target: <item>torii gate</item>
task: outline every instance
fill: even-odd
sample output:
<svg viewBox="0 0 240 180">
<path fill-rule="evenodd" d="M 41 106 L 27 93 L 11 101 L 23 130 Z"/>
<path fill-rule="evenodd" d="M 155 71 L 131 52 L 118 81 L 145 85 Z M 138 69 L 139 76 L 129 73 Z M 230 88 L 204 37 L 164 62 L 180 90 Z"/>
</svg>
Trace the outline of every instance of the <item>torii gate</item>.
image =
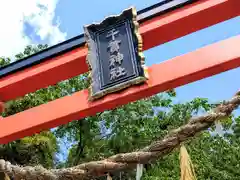
<svg viewBox="0 0 240 180">
<path fill-rule="evenodd" d="M 69 122 L 73 120 L 93 115 L 104 110 L 111 109 L 148 96 L 214 75 L 240 66 L 240 35 L 230 38 L 207 46 L 181 56 L 176 57 L 170 60 L 148 67 L 148 79 L 143 85 L 130 87 L 121 92 L 109 94 L 102 98 L 92 102 L 88 100 L 89 95 L 87 90 L 80 91 L 73 94 L 33 108 L 24 111 L 7 117 L 0 120 L 0 144 L 7 143 L 23 137 L 28 136 L 45 129 L 49 129 Z M 22 60 L 12 63 L 0 69 L 0 99 L 5 102 L 25 95 L 26 94 L 78 75 L 89 71 L 86 61 L 87 50 L 83 34 L 56 45 Z M 139 31 L 143 39 L 143 51 L 153 47 L 194 32 L 240 15 L 240 0 L 166 0 L 138 12 L 137 19 L 140 24 Z"/>
</svg>

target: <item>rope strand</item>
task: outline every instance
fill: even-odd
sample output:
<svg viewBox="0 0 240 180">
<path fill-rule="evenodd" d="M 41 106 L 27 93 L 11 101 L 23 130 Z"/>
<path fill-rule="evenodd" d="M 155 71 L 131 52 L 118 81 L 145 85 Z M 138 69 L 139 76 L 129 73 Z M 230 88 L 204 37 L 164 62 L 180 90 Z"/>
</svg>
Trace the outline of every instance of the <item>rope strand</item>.
<svg viewBox="0 0 240 180">
<path fill-rule="evenodd" d="M 129 168 L 135 168 L 137 164 L 144 164 L 150 161 L 163 156 L 169 153 L 183 142 L 194 136 L 201 131 L 206 129 L 212 125 L 215 121 L 220 120 L 230 115 L 234 109 L 236 109 L 240 104 L 240 91 L 230 100 L 225 102 L 214 109 L 208 114 L 203 116 L 195 117 L 191 118 L 187 124 L 180 127 L 172 131 L 166 136 L 161 140 L 157 141 L 137 152 L 125 153 L 117 154 L 106 159 L 99 161 L 94 161 L 78 165 L 74 167 L 68 168 L 58 169 L 54 169 L 48 170 L 40 166 L 32 167 L 27 166 L 25 167 L 21 167 L 16 165 L 12 165 L 8 162 L 4 160 L 0 160 L 0 171 L 4 172 L 10 176 L 16 179 L 33 180 L 65 180 L 74 179 L 79 180 L 86 179 L 90 179 L 97 176 L 104 175 L 107 173 L 115 171 L 123 171 Z"/>
</svg>

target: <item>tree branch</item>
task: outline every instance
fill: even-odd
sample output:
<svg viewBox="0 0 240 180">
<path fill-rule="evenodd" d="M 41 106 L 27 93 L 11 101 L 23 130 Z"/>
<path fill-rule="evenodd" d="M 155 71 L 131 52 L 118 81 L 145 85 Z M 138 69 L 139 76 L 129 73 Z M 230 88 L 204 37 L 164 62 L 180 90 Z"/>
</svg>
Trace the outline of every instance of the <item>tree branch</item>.
<svg viewBox="0 0 240 180">
<path fill-rule="evenodd" d="M 81 122 L 86 120 L 84 119 L 78 121 L 79 131 L 79 135 L 80 135 L 78 144 L 75 154 L 76 154 L 75 161 L 74 159 L 73 164 L 74 166 L 78 164 L 80 159 L 82 156 L 82 155 L 84 148 L 84 144 L 82 134 L 83 134 L 82 132 L 83 130 L 82 125 L 84 124 Z"/>
</svg>

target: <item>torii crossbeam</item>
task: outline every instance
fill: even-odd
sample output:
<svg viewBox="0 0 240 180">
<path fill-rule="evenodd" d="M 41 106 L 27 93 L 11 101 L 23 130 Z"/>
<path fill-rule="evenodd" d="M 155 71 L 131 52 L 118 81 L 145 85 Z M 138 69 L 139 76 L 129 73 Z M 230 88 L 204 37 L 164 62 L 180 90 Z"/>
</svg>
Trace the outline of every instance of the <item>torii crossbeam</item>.
<svg viewBox="0 0 240 180">
<path fill-rule="evenodd" d="M 56 100 L 7 117 L 0 120 L 0 143 L 3 144 L 35 133 L 45 129 L 49 129 L 77 119 L 92 115 L 98 112 L 117 107 L 124 104 L 173 88 L 217 74 L 240 66 L 240 36 L 236 36 L 226 40 L 210 45 L 184 55 L 169 60 L 159 64 L 148 67 L 149 78 L 145 84 L 140 86 L 133 86 L 121 92 L 108 95 L 99 100 L 92 102 L 88 101 L 88 91 L 84 90 Z M 88 67 L 85 60 L 87 52 L 83 36 L 80 35 L 22 60 L 11 64 L 0 69 L 0 96 L 2 101 L 6 101 L 17 98 L 29 93 L 83 73 L 88 71 Z M 140 24 L 140 32 L 143 38 L 143 49 L 145 50 L 172 40 L 223 21 L 224 21 L 240 15 L 240 0 L 194 0 L 170 1 L 167 0 L 138 12 L 138 20 Z"/>
</svg>

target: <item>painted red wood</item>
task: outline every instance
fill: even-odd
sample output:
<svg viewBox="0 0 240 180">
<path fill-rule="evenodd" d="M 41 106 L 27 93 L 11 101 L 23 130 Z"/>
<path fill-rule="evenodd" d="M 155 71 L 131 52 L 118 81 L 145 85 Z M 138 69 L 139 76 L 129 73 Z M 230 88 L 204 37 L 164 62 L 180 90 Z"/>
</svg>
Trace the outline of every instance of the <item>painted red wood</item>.
<svg viewBox="0 0 240 180">
<path fill-rule="evenodd" d="M 144 44 L 143 48 L 146 50 L 153 47 L 175 39 L 196 31 L 237 16 L 240 14 L 240 0 L 201 0 L 201 1 L 174 11 L 162 16 L 156 17 L 140 25 L 140 30 Z M 39 89 L 66 79 L 70 78 L 88 71 L 88 68 L 85 61 L 85 57 L 87 52 L 86 48 L 80 48 L 57 57 L 55 57 L 38 65 L 33 66 L 23 71 L 18 72 L 1 79 L 0 80 L 0 97 L 2 101 L 7 101 L 24 95 L 30 92 L 33 92 Z"/>
<path fill-rule="evenodd" d="M 173 88 L 217 74 L 240 66 L 240 52 L 239 48 L 240 44 L 240 35 L 214 44 L 213 44 L 189 53 L 169 60 L 159 64 L 149 67 L 149 79 L 145 85 L 138 86 L 134 86 L 119 93 L 109 95 L 95 102 L 88 102 L 88 91 L 86 90 L 74 93 L 73 95 L 64 97 L 48 103 L 2 119 L 0 121 L 0 144 L 5 143 L 30 135 L 43 129 L 47 129 L 55 127 L 71 121 L 95 114 L 95 113 L 120 106 L 129 102 L 133 101 Z"/>
</svg>

